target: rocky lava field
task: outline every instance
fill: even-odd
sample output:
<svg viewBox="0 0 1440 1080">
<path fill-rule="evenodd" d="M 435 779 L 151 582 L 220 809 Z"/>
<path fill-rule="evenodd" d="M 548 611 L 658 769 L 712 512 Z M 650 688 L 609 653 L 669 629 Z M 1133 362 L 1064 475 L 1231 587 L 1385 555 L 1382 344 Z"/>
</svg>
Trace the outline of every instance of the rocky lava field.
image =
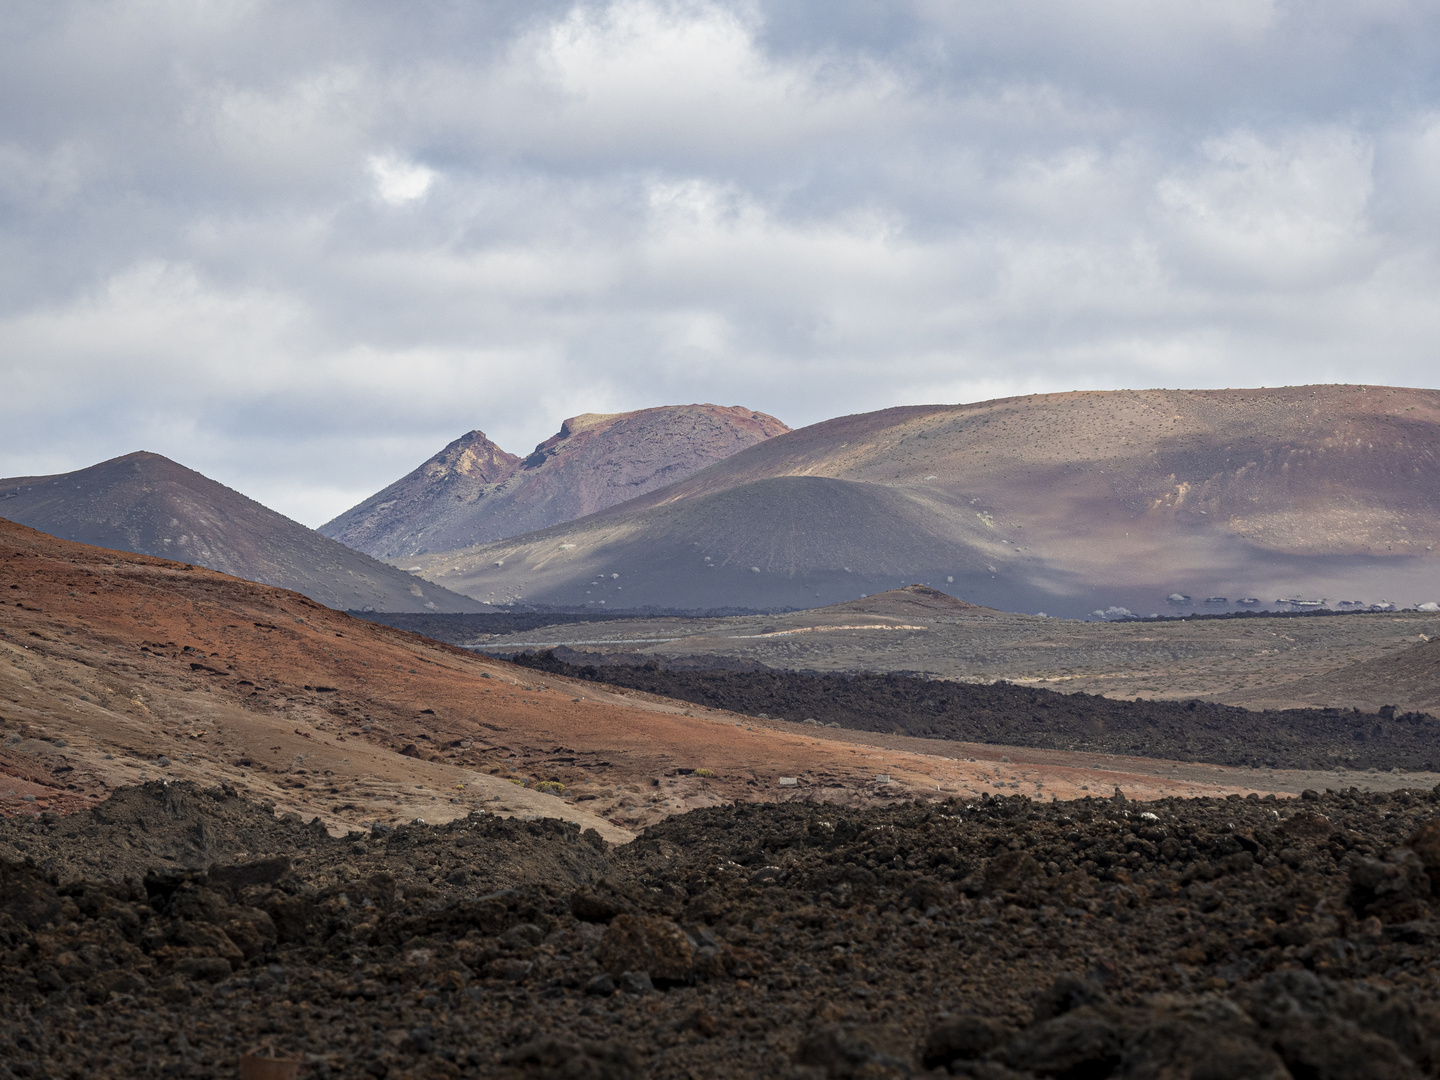
<svg viewBox="0 0 1440 1080">
<path fill-rule="evenodd" d="M 241 1054 L 264 1043 L 301 1059 L 303 1077 L 827 1077 L 1298 1078 L 1402 1078 L 1440 1073 L 1439 921 L 1440 799 L 1429 791 L 1133 802 L 1095 799 L 1042 804 L 1018 797 L 852 809 L 803 804 L 714 807 L 671 817 L 622 847 L 561 821 L 527 822 L 478 813 L 438 826 L 408 825 L 334 837 L 294 815 L 278 817 L 225 788 L 150 782 L 74 815 L 0 820 L 0 1077 L 234 1077 Z"/>
<path fill-rule="evenodd" d="M 960 683 L 899 674 L 819 674 L 772 670 L 675 670 L 651 660 L 639 665 L 575 663 L 557 649 L 512 656 L 512 662 L 546 673 L 634 689 L 732 712 L 925 738 L 1289 769 L 1363 768 L 1434 770 L 1440 757 L 1435 741 L 1436 717 L 1386 706 L 1374 713 L 1335 708 L 1253 710 L 1206 701 L 1120 700 L 1082 693 L 1070 694 L 1001 682 L 989 684 Z"/>
</svg>

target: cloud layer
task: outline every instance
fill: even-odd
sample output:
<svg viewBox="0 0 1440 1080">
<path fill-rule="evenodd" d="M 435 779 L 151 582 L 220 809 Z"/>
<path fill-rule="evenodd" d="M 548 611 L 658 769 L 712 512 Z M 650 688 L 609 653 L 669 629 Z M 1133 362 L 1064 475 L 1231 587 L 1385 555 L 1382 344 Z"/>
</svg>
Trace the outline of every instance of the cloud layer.
<svg viewBox="0 0 1440 1080">
<path fill-rule="evenodd" d="M 1434 385 L 1440 323 L 1440 10 L 1433 3 L 1128 0 L 847 0 L 390 3 L 312 0 L 16 0 L 0 17 L 0 475 L 61 471 L 141 447 L 168 454 L 312 525 L 330 518 L 474 426 L 521 453 L 574 413 L 693 401 L 750 405 L 795 425 L 881 406 L 1077 388 L 1355 381 Z"/>
</svg>

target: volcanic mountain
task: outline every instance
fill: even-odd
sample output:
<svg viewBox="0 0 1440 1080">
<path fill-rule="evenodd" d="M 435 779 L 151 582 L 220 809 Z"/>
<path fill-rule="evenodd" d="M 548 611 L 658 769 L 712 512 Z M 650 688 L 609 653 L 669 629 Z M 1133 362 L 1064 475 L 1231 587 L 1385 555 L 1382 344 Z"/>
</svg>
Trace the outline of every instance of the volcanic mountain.
<svg viewBox="0 0 1440 1080">
<path fill-rule="evenodd" d="M 1253 390 L 1153 390 L 1033 395 L 965 405 L 904 407 L 835 419 L 769 439 L 675 483 L 592 516 L 523 536 L 414 558 L 427 578 L 486 601 L 618 607 L 812 607 L 919 581 L 991 607 L 1077 616 L 1100 608 L 1141 613 L 1274 607 L 1279 600 L 1417 603 L 1436 599 L 1440 529 L 1440 391 L 1329 385 Z"/>
<path fill-rule="evenodd" d="M 523 460 L 500 449 L 480 431 L 470 432 L 382 491 L 319 528 L 322 533 L 379 559 L 407 559 L 419 553 L 447 550 L 529 532 L 584 516 L 667 485 L 748 447 L 790 430 L 776 418 L 744 408 L 700 404 L 654 408 L 621 414 L 586 414 L 565 420 L 559 431 Z"/>
<path fill-rule="evenodd" d="M 332 608 L 395 611 L 479 611 L 484 606 L 350 549 L 206 477 L 155 453 L 137 452 L 70 473 L 49 476 L 0 479 L 0 516 L 68 540 L 183 561 L 262 583 L 292 589 Z"/>
</svg>

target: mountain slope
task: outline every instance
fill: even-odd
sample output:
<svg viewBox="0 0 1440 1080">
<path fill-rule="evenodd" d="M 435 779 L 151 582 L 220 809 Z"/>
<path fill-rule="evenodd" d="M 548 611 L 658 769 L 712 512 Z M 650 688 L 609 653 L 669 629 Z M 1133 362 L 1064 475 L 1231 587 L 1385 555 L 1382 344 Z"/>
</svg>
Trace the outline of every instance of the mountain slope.
<svg viewBox="0 0 1440 1080">
<path fill-rule="evenodd" d="M 416 558 L 426 577 L 484 600 L 632 606 L 814 606 L 918 580 L 994 607 L 1076 615 L 1117 605 L 1141 612 L 1233 609 L 1240 598 L 1320 597 L 1408 603 L 1435 599 L 1440 533 L 1440 391 L 1377 387 L 1316 386 L 1263 390 L 1086 392 L 1005 399 L 969 405 L 907 407 L 835 419 L 768 440 L 669 486 L 581 520 L 509 540 Z"/>
<path fill-rule="evenodd" d="M 398 559 L 522 534 L 596 512 L 693 474 L 706 466 L 789 429 L 777 419 L 748 409 L 704 404 L 655 408 L 620 414 L 587 414 L 567 419 L 556 434 L 523 460 L 500 449 L 478 430 L 455 441 L 411 473 L 320 528 L 324 534 L 381 559 Z"/>
<path fill-rule="evenodd" d="M 0 516 L 65 539 L 200 565 L 238 577 L 293 590 L 333 608 L 403 611 L 477 611 L 482 605 L 350 549 L 198 473 L 155 453 L 137 452 L 70 473 L 49 476 L 0 479 Z"/>
</svg>

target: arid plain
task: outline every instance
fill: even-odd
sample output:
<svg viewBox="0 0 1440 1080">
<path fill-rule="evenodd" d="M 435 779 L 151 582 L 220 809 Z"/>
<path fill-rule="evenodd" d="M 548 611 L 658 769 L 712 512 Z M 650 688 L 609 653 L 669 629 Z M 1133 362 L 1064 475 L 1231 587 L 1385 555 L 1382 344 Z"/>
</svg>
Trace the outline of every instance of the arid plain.
<svg viewBox="0 0 1440 1080">
<path fill-rule="evenodd" d="M 1440 677 L 1426 643 L 1440 635 L 1440 613 L 1413 611 L 1335 615 L 1116 622 L 1066 620 L 1003 612 L 966 603 L 924 587 L 910 587 L 823 608 L 782 614 L 718 619 L 644 618 L 544 627 L 513 634 L 456 636 L 456 643 L 493 653 L 563 647 L 613 660 L 718 658 L 793 670 L 919 672 L 936 678 L 987 682 L 995 679 L 1124 698 L 1199 698 L 1235 704 L 1284 708 L 1311 705 L 1358 707 L 1371 711 L 1387 704 L 1416 711 L 1440 707 Z M 1382 660 L 1394 668 L 1385 679 L 1366 675 Z M 459 616 L 452 621 L 458 632 L 467 622 Z"/>
</svg>

